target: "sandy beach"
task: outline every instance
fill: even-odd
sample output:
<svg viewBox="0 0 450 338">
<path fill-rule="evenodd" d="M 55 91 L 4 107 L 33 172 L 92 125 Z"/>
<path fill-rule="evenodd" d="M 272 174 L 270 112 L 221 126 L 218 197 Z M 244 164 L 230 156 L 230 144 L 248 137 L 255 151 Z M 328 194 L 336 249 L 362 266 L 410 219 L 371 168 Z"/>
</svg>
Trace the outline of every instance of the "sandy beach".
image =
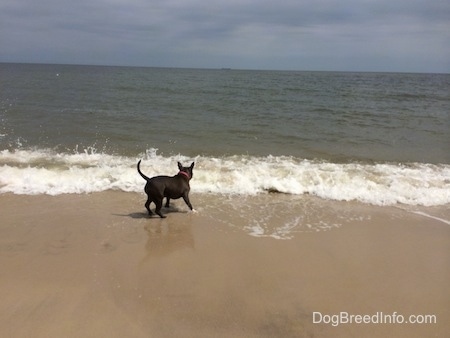
<svg viewBox="0 0 450 338">
<path fill-rule="evenodd" d="M 415 213 L 394 207 L 378 207 L 348 202 L 328 202 L 306 197 L 296 207 L 282 208 L 291 198 L 283 194 L 261 197 L 234 198 L 229 204 L 223 196 L 193 195 L 191 200 L 199 213 L 189 213 L 181 200 L 177 201 L 166 219 L 148 218 L 144 213 L 145 198 L 141 193 L 103 192 L 83 195 L 33 196 L 0 194 L 0 337 L 388 337 L 445 337 L 450 331 L 450 231 L 448 207 L 430 208 Z M 305 224 L 295 226 L 300 230 L 281 240 L 275 236 L 255 237 L 256 231 L 245 231 L 247 221 L 261 216 L 260 203 L 270 203 L 271 212 L 280 215 L 267 221 L 275 223 L 288 213 L 309 214 Z M 404 323 L 373 323 L 380 313 L 396 321 L 404 318 Z M 372 317 L 371 323 L 358 323 L 359 315 Z M 333 221 L 340 213 L 358 216 Z M 345 323 L 345 314 L 353 315 L 352 323 Z M 432 323 L 412 324 L 412 318 Z M 334 226 L 306 226 L 310 224 L 338 224 Z M 332 324 L 337 315 L 341 315 L 339 323 Z"/>
</svg>

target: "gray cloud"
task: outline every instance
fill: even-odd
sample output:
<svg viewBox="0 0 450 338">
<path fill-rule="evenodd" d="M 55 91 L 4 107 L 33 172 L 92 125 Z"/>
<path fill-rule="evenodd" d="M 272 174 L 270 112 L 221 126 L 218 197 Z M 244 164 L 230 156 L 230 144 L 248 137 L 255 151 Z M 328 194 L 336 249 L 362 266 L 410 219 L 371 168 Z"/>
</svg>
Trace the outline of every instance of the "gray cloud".
<svg viewBox="0 0 450 338">
<path fill-rule="evenodd" d="M 344 0 L 340 1 L 322 0 L 293 1 L 235 0 L 224 1 L 208 0 L 83 0 L 73 1 L 49 0 L 3 0 L 0 6 L 0 61 L 16 62 L 40 62 L 192 67 L 224 67 L 243 68 L 396 71 L 450 72 L 450 2 L 438 0 L 380 0 L 376 1 Z"/>
</svg>

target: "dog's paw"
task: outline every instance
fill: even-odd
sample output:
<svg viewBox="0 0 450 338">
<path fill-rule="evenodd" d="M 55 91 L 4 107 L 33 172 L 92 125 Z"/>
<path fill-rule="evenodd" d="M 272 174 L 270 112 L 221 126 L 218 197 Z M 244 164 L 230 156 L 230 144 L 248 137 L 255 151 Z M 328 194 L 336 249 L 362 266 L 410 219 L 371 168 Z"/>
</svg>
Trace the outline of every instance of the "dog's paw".
<svg viewBox="0 0 450 338">
<path fill-rule="evenodd" d="M 191 213 L 196 214 L 199 212 L 195 209 L 193 209 L 192 208 Z"/>
</svg>

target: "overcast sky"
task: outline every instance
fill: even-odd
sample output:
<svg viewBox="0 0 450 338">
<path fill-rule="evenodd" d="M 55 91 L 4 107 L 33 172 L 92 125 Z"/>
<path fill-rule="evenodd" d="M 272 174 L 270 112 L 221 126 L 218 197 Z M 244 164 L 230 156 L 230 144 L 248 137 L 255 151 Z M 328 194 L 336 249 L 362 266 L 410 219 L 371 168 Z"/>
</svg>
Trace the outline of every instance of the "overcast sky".
<svg viewBox="0 0 450 338">
<path fill-rule="evenodd" d="M 0 0 L 0 62 L 21 62 L 180 67 L 301 70 L 432 72 L 450 72 L 450 0 L 444 0 L 188 0 Z"/>
</svg>

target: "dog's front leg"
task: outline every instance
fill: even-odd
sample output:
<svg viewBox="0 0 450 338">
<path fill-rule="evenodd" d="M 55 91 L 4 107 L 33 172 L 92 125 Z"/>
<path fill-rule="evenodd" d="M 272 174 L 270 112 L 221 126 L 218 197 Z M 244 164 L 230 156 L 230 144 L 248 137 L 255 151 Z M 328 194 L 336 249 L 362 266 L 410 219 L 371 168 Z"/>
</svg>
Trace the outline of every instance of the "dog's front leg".
<svg viewBox="0 0 450 338">
<path fill-rule="evenodd" d="M 170 207 L 170 198 L 168 197 L 167 196 L 166 201 L 165 207 L 168 208 Z"/>
<path fill-rule="evenodd" d="M 184 193 L 183 198 L 185 202 L 188 206 L 191 209 L 189 210 L 193 210 L 193 207 L 189 199 L 189 198 L 188 194 L 185 194 Z"/>
</svg>

